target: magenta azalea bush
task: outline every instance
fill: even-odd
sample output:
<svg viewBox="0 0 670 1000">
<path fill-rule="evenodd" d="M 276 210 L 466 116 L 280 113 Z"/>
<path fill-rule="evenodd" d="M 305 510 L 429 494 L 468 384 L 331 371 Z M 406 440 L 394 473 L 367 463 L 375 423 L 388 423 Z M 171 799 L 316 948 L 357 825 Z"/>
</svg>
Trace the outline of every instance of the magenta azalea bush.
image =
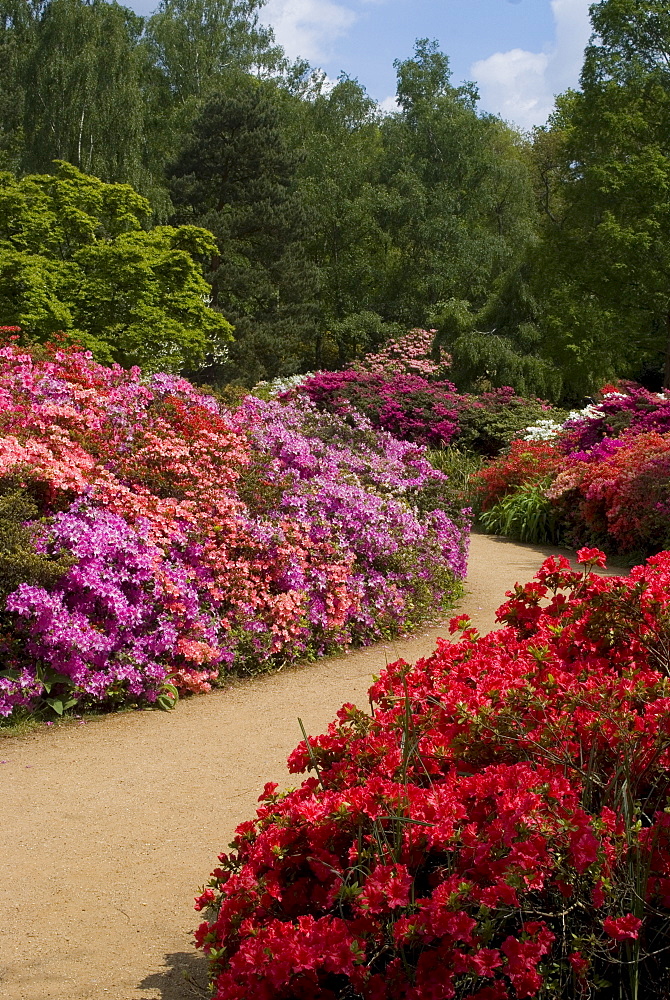
<svg viewBox="0 0 670 1000">
<path fill-rule="evenodd" d="M 466 568 L 467 514 L 454 519 L 442 509 L 427 509 L 425 500 L 445 478 L 430 465 L 422 448 L 374 430 L 364 417 L 324 417 L 306 400 L 264 402 L 250 397 L 234 412 L 227 412 L 183 378 L 97 365 L 86 352 L 55 349 L 38 356 L 10 344 L 0 350 L 0 498 L 28 498 L 34 514 L 11 535 L 29 540 L 33 556 L 6 541 L 0 559 L 18 578 L 0 613 L 0 715 L 47 702 L 59 713 L 68 705 L 161 699 L 168 683 L 181 691 L 204 691 L 229 671 L 255 671 L 401 630 L 451 602 Z M 48 582 L 39 566 L 55 569 Z"/>
<path fill-rule="evenodd" d="M 242 824 L 195 904 L 206 915 L 196 932 L 196 944 L 209 956 L 214 1000 L 585 1000 L 665 1000 L 670 994 L 668 935 L 670 928 L 670 717 L 668 635 L 670 620 L 670 552 L 656 556 L 624 578 L 591 575 L 592 566 L 605 564 L 600 551 L 586 548 L 577 554 L 586 571 L 573 573 L 565 557 L 548 559 L 532 583 L 516 587 L 498 613 L 502 628 L 480 638 L 464 615 L 452 621 L 452 632 L 463 632 L 459 641 L 439 640 L 434 654 L 412 666 L 402 661 L 390 665 L 370 690 L 371 715 L 346 703 L 325 734 L 307 737 L 288 758 L 290 774 L 309 773 L 298 787 L 281 793 L 275 783 L 266 784 L 256 818 Z"/>
<path fill-rule="evenodd" d="M 388 431 L 399 438 L 437 448 L 452 445 L 486 455 L 496 455 L 522 428 L 551 412 L 551 407 L 540 400 L 529 400 L 518 396 L 508 387 L 477 395 L 461 394 L 447 378 L 449 359 L 435 360 L 431 355 L 433 333 L 423 330 L 414 330 L 376 355 L 370 355 L 341 371 L 323 371 L 312 373 L 288 391 L 289 397 L 307 396 L 321 411 L 345 416 L 354 410 L 365 415 L 376 428 Z"/>
</svg>

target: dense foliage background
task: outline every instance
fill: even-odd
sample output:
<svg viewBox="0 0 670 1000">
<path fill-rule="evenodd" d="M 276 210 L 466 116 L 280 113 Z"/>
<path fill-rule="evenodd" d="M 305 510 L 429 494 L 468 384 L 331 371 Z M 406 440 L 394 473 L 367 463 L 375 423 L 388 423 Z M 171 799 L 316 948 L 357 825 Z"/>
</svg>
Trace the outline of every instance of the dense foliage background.
<svg viewBox="0 0 670 1000">
<path fill-rule="evenodd" d="M 290 64 L 258 17 L 263 0 L 164 0 L 148 19 L 106 0 L 1 0 L 0 5 L 0 163 L 3 188 L 14 190 L 34 174 L 63 172 L 57 160 L 107 184 L 127 184 L 147 200 L 151 212 L 140 211 L 144 243 L 134 248 L 139 262 L 161 257 L 170 238 L 162 226 L 204 228 L 214 234 L 210 245 L 192 233 L 189 249 L 210 286 L 207 309 L 235 325 L 235 343 L 194 344 L 172 352 L 172 363 L 200 382 L 253 384 L 260 379 L 317 369 L 338 369 L 410 326 L 433 328 L 453 359 L 452 377 L 461 391 L 511 386 L 521 394 L 577 403 L 613 375 L 640 378 L 655 389 L 669 382 L 670 162 L 670 20 L 663 0 L 605 0 L 592 6 L 593 31 L 578 91 L 561 95 L 548 125 L 526 136 L 478 109 L 474 85 L 452 83 L 447 56 L 424 38 L 410 57 L 397 61 L 397 111 L 384 115 L 356 81 L 343 76 L 332 88 L 306 64 Z M 78 312 L 71 293 L 54 278 L 40 312 L 22 307 L 15 293 L 0 298 L 0 322 L 23 325 L 27 338 L 44 337 L 45 326 L 71 328 L 95 336 L 95 318 Z M 0 236 L 4 286 L 55 274 L 26 232 L 35 232 L 34 204 Z M 130 333 L 135 321 L 127 283 L 111 301 L 122 313 L 106 342 L 108 355 L 123 362 L 146 360 Z M 110 256 L 99 247 L 87 257 L 87 287 L 110 289 Z M 166 263 L 153 302 L 141 301 L 155 330 L 164 292 Z M 73 247 L 64 258 L 80 267 L 81 249 Z M 104 231 L 97 241 L 118 241 L 121 237 Z"/>
</svg>

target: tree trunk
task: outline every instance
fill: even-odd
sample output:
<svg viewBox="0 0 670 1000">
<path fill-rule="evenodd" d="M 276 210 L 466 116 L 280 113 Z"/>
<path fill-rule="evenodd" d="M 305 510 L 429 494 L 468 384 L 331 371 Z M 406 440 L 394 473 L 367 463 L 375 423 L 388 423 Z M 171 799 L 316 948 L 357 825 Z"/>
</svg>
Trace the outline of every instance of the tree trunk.
<svg viewBox="0 0 670 1000">
<path fill-rule="evenodd" d="M 666 343 L 665 360 L 663 380 L 663 388 L 667 390 L 670 389 L 670 309 L 666 314 L 665 318 L 666 332 Z"/>
</svg>

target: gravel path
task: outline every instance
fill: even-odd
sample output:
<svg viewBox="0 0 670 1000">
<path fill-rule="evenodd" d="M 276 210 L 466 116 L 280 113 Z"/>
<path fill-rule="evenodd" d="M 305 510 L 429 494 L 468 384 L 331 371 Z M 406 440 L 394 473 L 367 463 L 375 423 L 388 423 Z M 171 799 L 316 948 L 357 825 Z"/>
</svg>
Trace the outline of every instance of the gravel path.
<svg viewBox="0 0 670 1000">
<path fill-rule="evenodd" d="M 365 706 L 371 675 L 400 656 L 410 662 L 433 651 L 436 637 L 445 633 L 444 625 L 422 630 L 409 639 L 379 645 L 248 682 L 182 702 L 174 713 L 139 712 L 101 717 L 85 724 L 46 728 L 28 739 L 0 739 L 0 997 L 10 1000 L 181 1000 L 204 995 L 205 963 L 191 948 L 190 935 L 197 921 L 191 901 L 230 839 L 236 824 L 251 817 L 264 781 L 286 783 L 285 758 L 301 737 L 297 719 L 301 717 L 309 734 L 321 733 L 345 700 Z M 457 609 L 469 613 L 482 632 L 494 628 L 494 612 L 513 583 L 530 579 L 548 550 L 476 534 L 472 539 L 467 594 Z"/>
</svg>

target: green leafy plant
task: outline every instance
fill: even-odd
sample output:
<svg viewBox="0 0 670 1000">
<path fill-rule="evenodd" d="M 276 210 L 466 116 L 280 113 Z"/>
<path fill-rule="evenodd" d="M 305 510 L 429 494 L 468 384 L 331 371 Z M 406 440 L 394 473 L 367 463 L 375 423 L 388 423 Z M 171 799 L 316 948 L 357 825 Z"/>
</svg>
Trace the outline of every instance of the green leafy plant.
<svg viewBox="0 0 670 1000">
<path fill-rule="evenodd" d="M 556 510 L 545 494 L 545 485 L 541 483 L 525 484 L 514 492 L 504 497 L 489 510 L 480 515 L 479 523 L 487 533 L 504 535 L 525 542 L 542 544 L 559 542 L 560 536 L 560 525 Z"/>
<path fill-rule="evenodd" d="M 450 446 L 441 449 L 429 450 L 428 459 L 435 468 L 449 476 L 449 491 L 458 492 L 462 497 L 467 497 L 470 479 L 471 475 L 481 469 L 484 461 L 482 456 L 462 448 Z"/>
<path fill-rule="evenodd" d="M 72 558 L 63 555 L 55 558 L 37 551 L 33 539 L 33 532 L 28 523 L 38 517 L 38 507 L 25 488 L 16 487 L 0 497 L 0 608 L 4 609 L 4 600 L 22 583 L 46 586 L 53 585 L 72 564 Z"/>
</svg>

